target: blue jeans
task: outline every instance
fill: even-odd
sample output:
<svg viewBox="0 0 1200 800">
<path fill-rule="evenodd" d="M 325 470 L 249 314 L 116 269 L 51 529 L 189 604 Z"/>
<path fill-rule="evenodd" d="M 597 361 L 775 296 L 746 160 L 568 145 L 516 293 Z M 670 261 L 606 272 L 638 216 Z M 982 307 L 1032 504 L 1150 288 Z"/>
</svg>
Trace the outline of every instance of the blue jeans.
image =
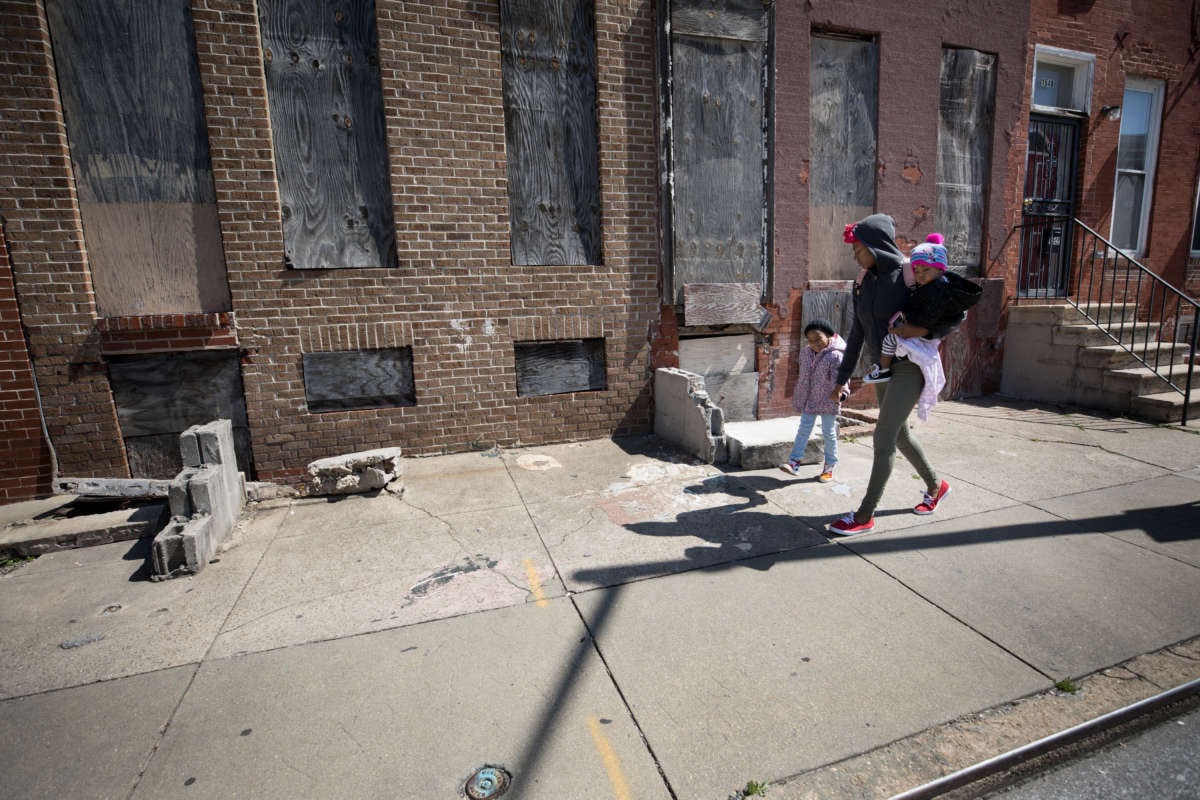
<svg viewBox="0 0 1200 800">
<path fill-rule="evenodd" d="M 802 459 L 816 420 L 819 415 L 821 422 L 823 444 L 824 464 L 831 468 L 836 465 L 838 458 L 837 425 L 836 414 L 815 414 L 807 413 L 801 415 L 801 419 L 788 461 L 798 461 Z"/>
</svg>

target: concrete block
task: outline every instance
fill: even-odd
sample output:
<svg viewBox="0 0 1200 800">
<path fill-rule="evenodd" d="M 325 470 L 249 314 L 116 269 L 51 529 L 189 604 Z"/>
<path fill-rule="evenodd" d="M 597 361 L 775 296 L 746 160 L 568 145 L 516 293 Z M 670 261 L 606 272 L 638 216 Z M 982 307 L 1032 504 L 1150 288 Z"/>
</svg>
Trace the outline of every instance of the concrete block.
<svg viewBox="0 0 1200 800">
<path fill-rule="evenodd" d="M 169 497 L 172 520 L 155 537 L 151 550 L 152 579 L 161 580 L 181 574 L 193 574 L 202 570 L 220 546 L 230 540 L 245 503 L 244 481 L 237 469 L 231 423 L 226 419 L 190 427 L 180 437 L 180 452 L 186 466 L 170 484 Z"/>
<path fill-rule="evenodd" d="M 705 388 L 710 398 L 722 411 L 726 423 L 733 422 L 748 421 L 757 419 L 757 408 L 759 372 L 707 375 L 705 379 Z"/>
<path fill-rule="evenodd" d="M 54 493 L 59 494 L 72 494 L 84 497 L 163 498 L 167 497 L 170 480 L 144 479 L 86 478 L 59 478 L 54 485 Z"/>
<path fill-rule="evenodd" d="M 707 463 L 715 463 L 719 452 L 724 448 L 724 416 L 720 408 L 711 401 L 705 387 L 703 376 L 675 368 L 659 368 L 655 374 L 655 434 Z"/>
<path fill-rule="evenodd" d="M 402 477 L 401 449 L 393 447 L 360 452 L 320 459 L 309 464 L 308 471 L 310 478 L 310 493 L 318 495 L 339 495 L 368 492 L 384 488 Z"/>
<path fill-rule="evenodd" d="M 729 447 L 728 463 L 748 470 L 763 469 L 777 466 L 785 462 L 790 454 L 800 420 L 798 416 L 766 420 L 730 423 L 726 424 L 726 437 Z M 823 455 L 819 423 L 814 428 L 801 460 L 805 464 L 822 463 Z"/>
</svg>

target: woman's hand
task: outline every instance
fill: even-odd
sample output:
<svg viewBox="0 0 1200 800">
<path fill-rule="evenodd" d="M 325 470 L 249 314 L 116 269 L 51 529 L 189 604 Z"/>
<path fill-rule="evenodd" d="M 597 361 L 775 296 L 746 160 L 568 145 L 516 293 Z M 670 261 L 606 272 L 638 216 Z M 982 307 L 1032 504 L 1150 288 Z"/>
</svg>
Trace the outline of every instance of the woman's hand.
<svg viewBox="0 0 1200 800">
<path fill-rule="evenodd" d="M 849 395 L 849 387 L 847 386 L 837 387 L 829 394 L 829 400 L 834 403 L 839 404 L 845 401 Z"/>
<path fill-rule="evenodd" d="M 929 329 L 906 323 L 895 325 L 889 329 L 889 332 L 901 338 L 917 338 L 925 336 L 929 333 Z"/>
</svg>

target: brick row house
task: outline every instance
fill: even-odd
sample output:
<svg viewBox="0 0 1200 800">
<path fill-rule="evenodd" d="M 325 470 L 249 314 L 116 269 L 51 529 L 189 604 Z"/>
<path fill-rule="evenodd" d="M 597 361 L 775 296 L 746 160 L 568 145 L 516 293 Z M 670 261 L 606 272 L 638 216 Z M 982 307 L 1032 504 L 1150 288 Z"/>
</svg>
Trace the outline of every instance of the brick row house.
<svg viewBox="0 0 1200 800">
<path fill-rule="evenodd" d="M 842 226 L 876 210 L 893 214 L 905 250 L 933 231 L 945 232 L 954 268 L 985 285 L 984 301 L 942 347 L 952 396 L 980 395 L 1000 387 L 1007 312 L 1029 267 L 1014 234 L 1027 212 L 1027 177 L 1047 164 L 1047 135 L 1058 144 L 1074 214 L 1176 286 L 1200 290 L 1200 235 L 1196 225 L 1200 24 L 1194 4 L 1178 2 L 800 2 L 738 0 L 193 0 L 189 3 L 3 0 L 0 58 L 0 419 L 4 432 L 0 503 L 49 493 L 53 476 L 170 477 L 178 469 L 177 434 L 190 425 L 218 417 L 232 419 L 241 467 L 251 478 L 297 484 L 312 459 L 389 445 L 415 456 L 651 432 L 653 369 L 672 365 L 698 372 L 746 418 L 787 415 L 803 321 L 817 313 L 844 324 L 855 265 L 841 239 Z"/>
</svg>

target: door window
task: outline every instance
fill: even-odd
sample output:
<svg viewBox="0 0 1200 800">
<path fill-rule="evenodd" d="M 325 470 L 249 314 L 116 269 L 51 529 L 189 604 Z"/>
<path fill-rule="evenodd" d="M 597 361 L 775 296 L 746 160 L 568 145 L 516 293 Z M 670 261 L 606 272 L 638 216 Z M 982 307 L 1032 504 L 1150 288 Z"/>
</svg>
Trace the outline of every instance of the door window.
<svg viewBox="0 0 1200 800">
<path fill-rule="evenodd" d="M 1143 254 L 1150 209 L 1162 105 L 1163 82 L 1131 78 L 1127 82 L 1123 100 L 1112 217 L 1111 239 L 1121 250 L 1134 254 Z"/>
</svg>

